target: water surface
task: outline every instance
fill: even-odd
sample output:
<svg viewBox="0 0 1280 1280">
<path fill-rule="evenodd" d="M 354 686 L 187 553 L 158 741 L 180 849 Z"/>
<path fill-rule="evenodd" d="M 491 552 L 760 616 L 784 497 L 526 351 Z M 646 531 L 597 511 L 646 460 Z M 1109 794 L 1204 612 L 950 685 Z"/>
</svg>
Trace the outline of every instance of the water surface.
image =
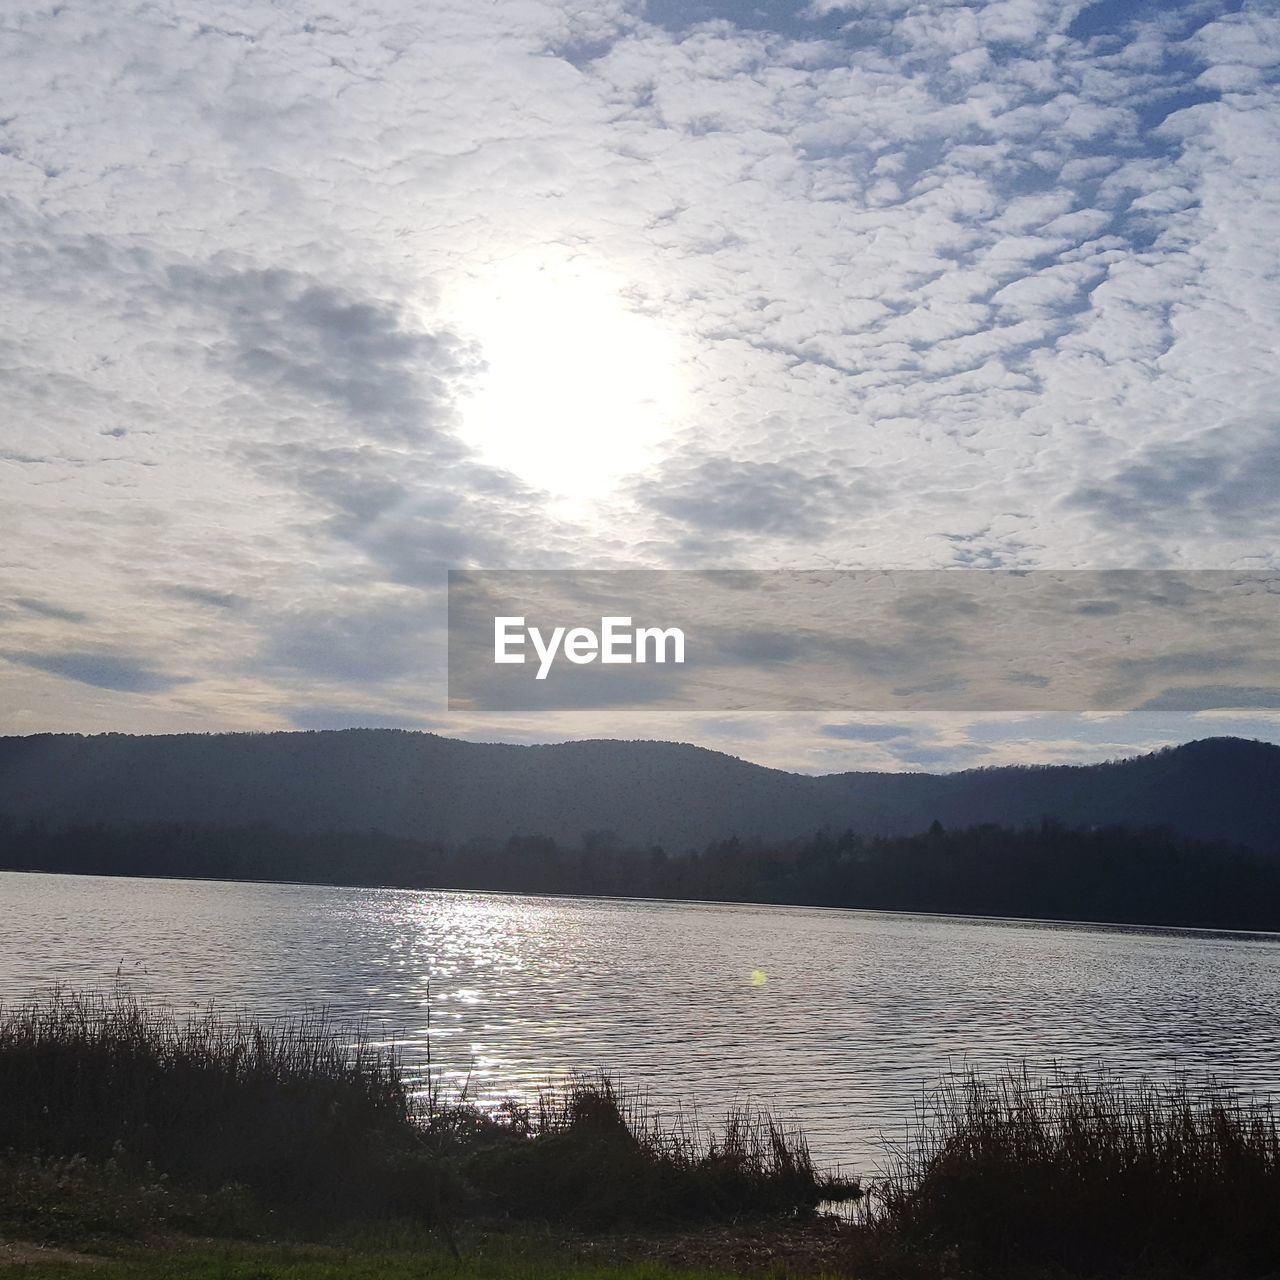
<svg viewBox="0 0 1280 1280">
<path fill-rule="evenodd" d="M 240 883 L 0 873 L 0 998 L 10 1002 L 59 982 L 76 987 L 123 983 L 182 1007 L 218 1006 L 272 1017 L 324 1005 L 342 1020 L 366 1019 L 378 1034 L 396 1033 L 411 1056 L 424 1054 L 429 1030 L 433 1065 L 485 1100 L 531 1091 L 571 1070 L 607 1069 L 661 1103 L 683 1098 L 710 1120 L 732 1100 L 769 1103 L 805 1126 L 817 1156 L 863 1165 L 875 1160 L 878 1136 L 900 1138 L 923 1088 L 957 1065 L 991 1068 L 1023 1061 L 1157 1074 L 1180 1068 L 1269 1092 L 1280 1078 L 1280 936 L 779 907 Z"/>
</svg>

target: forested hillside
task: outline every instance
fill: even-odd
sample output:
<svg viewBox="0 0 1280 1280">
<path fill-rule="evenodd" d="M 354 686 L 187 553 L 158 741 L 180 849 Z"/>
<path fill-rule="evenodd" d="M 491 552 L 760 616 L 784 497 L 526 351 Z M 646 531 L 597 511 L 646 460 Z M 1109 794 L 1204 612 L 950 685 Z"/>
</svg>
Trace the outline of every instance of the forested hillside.
<svg viewBox="0 0 1280 1280">
<path fill-rule="evenodd" d="M 290 832 L 369 832 L 445 845 L 503 845 L 512 836 L 548 837 L 564 848 L 587 844 L 680 852 L 724 839 L 773 842 L 817 833 L 911 834 L 938 820 L 949 828 L 989 822 L 1016 828 L 1054 818 L 1070 826 L 1163 826 L 1190 838 L 1224 841 L 1270 852 L 1280 849 L 1280 746 L 1237 739 L 1209 739 L 1125 761 L 1083 766 L 994 768 L 949 774 L 853 773 L 813 777 L 769 769 L 692 745 L 660 742 L 588 741 L 539 746 L 476 743 L 390 729 L 337 732 L 136 737 L 52 735 L 0 739 L 0 815 L 52 824 L 267 824 Z"/>
</svg>

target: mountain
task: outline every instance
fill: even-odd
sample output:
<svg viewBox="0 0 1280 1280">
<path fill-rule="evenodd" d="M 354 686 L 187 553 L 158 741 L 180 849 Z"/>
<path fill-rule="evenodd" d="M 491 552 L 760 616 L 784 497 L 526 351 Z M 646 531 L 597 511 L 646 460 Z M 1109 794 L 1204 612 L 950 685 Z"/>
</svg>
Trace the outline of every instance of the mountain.
<svg viewBox="0 0 1280 1280">
<path fill-rule="evenodd" d="M 607 740 L 532 746 L 478 743 L 391 729 L 330 732 L 148 736 L 42 735 L 0 738 L 0 815 L 55 824 L 181 822 L 243 825 L 263 822 L 291 831 L 374 831 L 453 844 L 537 834 L 574 846 L 588 833 L 610 832 L 619 845 L 679 851 L 725 837 L 772 840 L 811 835 L 819 829 L 896 835 L 919 832 L 936 819 L 948 827 L 988 822 L 1015 827 L 1053 817 L 1068 825 L 1165 825 L 1186 836 L 1280 852 L 1280 745 L 1229 738 L 1206 739 L 1131 759 L 1092 765 L 988 768 L 948 774 L 846 773 L 813 778 L 768 768 L 689 744 Z"/>
</svg>

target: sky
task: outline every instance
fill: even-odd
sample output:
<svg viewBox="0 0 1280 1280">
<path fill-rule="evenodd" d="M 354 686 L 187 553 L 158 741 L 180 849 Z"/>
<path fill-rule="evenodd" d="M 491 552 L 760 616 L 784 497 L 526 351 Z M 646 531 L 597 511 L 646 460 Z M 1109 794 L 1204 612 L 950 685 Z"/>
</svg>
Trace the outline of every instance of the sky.
<svg viewBox="0 0 1280 1280">
<path fill-rule="evenodd" d="M 449 712 L 445 695 L 445 588 L 448 569 L 1280 569 L 1280 396 L 1280 15 L 1270 3 L 888 0 L 739 3 L 728 0 L 325 0 L 9 0 L 0 24 L 0 732 L 193 732 L 385 725 L 507 741 L 646 736 L 697 742 L 771 765 L 814 771 L 1098 759 L 1224 731 L 1280 740 L 1276 707 L 1042 714 L 672 713 L 639 706 L 525 715 Z"/>
</svg>

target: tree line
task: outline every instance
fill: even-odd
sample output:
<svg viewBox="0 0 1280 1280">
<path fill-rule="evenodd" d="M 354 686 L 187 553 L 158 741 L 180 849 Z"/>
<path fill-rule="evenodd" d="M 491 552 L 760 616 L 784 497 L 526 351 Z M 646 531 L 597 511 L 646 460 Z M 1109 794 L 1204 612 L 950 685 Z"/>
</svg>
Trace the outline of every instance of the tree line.
<svg viewBox="0 0 1280 1280">
<path fill-rule="evenodd" d="M 1163 828 L 1072 828 L 1051 819 L 1020 829 L 987 824 L 948 830 L 937 824 L 912 837 L 818 833 L 810 838 L 767 844 L 733 838 L 681 853 L 620 847 L 609 832 L 589 832 L 571 848 L 539 834 L 452 847 L 379 833 L 299 833 L 264 825 L 238 827 L 189 823 L 112 826 L 20 822 L 0 816 L 0 869 L 88 874 L 300 881 L 313 883 L 748 902 L 1267 930 L 1280 930 L 1280 859 L 1235 846 L 1190 840 Z"/>
</svg>

